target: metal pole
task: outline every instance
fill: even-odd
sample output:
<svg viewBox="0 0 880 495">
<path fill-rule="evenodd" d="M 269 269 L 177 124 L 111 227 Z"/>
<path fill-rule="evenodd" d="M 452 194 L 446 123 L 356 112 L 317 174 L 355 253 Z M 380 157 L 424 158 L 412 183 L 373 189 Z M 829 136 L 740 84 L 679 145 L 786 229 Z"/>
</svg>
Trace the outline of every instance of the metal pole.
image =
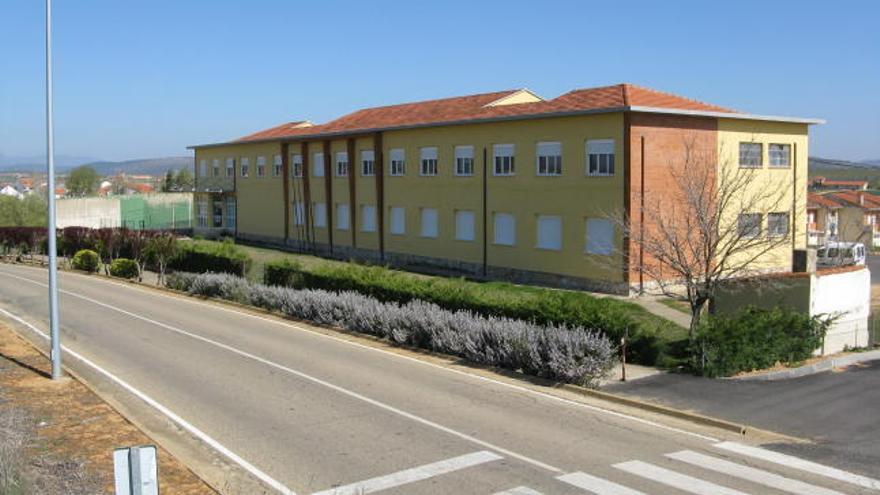
<svg viewBox="0 0 880 495">
<path fill-rule="evenodd" d="M 55 181 L 54 158 L 52 67 L 51 8 L 51 0 L 46 0 L 46 118 L 47 132 L 48 198 L 48 229 L 47 233 L 49 258 L 49 310 L 51 343 L 52 379 L 57 380 L 62 377 L 57 288 L 57 264 L 55 206 Z"/>
</svg>

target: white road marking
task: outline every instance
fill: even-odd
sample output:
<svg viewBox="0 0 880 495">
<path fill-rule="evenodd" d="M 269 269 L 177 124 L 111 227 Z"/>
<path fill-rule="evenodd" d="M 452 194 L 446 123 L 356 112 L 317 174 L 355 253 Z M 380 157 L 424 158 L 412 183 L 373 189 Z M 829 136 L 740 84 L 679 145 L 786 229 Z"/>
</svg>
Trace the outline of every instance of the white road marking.
<svg viewBox="0 0 880 495">
<path fill-rule="evenodd" d="M 525 486 L 519 486 L 514 488 L 500 492 L 496 492 L 496 493 L 492 495 L 544 495 L 540 492 Z"/>
<path fill-rule="evenodd" d="M 745 493 L 700 479 L 647 463 L 638 460 L 615 464 L 614 467 L 638 476 L 690 493 L 698 495 L 746 495 Z"/>
<path fill-rule="evenodd" d="M 553 401 L 607 415 L 623 419 L 666 431 L 693 437 L 710 442 L 718 442 L 719 439 L 698 433 L 681 429 L 623 413 L 545 393 L 525 387 L 441 365 L 382 349 L 362 344 L 338 337 L 326 334 L 297 324 L 289 320 L 281 320 L 257 315 L 227 307 L 221 304 L 213 304 L 211 308 L 253 319 L 306 332 L 316 336 L 370 351 L 384 354 L 398 359 L 407 360 L 420 365 L 431 367 L 507 388 Z M 171 297 L 171 296 L 137 286 L 104 279 L 90 278 L 101 282 L 152 295 L 158 297 Z M 204 307 L 204 301 L 186 298 L 174 298 L 175 300 Z M 32 280 L 7 273 L 9 276 L 36 283 Z M 76 276 L 87 277 L 89 276 L 73 273 L 67 273 Z"/>
<path fill-rule="evenodd" d="M 597 495 L 645 495 L 643 492 L 597 477 L 581 472 L 575 472 L 557 477 L 558 480 L 583 489 Z"/>
<path fill-rule="evenodd" d="M 351 484 L 317 492 L 312 495 L 358 495 L 371 493 L 420 481 L 459 470 L 504 458 L 489 451 L 481 451 L 413 468 Z"/>
<path fill-rule="evenodd" d="M 880 481 L 864 476 L 798 458 L 793 456 L 735 442 L 722 442 L 713 446 L 721 449 L 773 463 L 794 469 L 804 471 L 869 489 L 880 490 Z"/>
<path fill-rule="evenodd" d="M 458 431 L 387 404 L 305 373 L 217 341 L 172 326 L 72 292 L 60 289 L 60 292 L 92 303 L 163 328 L 170 331 L 211 345 L 299 377 L 398 415 L 481 446 L 555 473 L 561 473 L 561 469 Z M 10 275 L 10 277 L 17 278 L 40 286 L 47 287 L 47 285 L 21 277 Z"/>
<path fill-rule="evenodd" d="M 251 474 L 279 492 L 286 495 L 296 495 L 293 491 L 258 468 L 254 466 L 211 437 L 194 426 L 163 405 L 158 402 L 83 356 L 62 345 L 63 352 L 75 358 L 104 376 L 155 409 L 186 430 L 240 466 Z M 29 328 L 48 342 L 49 336 L 32 324 L 12 313 L 0 308 L 1 313 Z"/>
<path fill-rule="evenodd" d="M 775 489 L 799 495 L 845 495 L 839 492 L 810 484 L 751 467 L 691 451 L 687 450 L 679 452 L 667 454 L 667 457 L 713 471 L 740 478 Z"/>
</svg>

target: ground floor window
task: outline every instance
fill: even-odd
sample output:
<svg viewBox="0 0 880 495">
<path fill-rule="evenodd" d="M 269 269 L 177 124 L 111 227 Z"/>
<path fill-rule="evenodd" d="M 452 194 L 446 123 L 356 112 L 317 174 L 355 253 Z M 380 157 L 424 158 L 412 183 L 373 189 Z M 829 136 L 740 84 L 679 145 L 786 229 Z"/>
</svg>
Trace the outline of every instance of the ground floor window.
<svg viewBox="0 0 880 495">
<path fill-rule="evenodd" d="M 208 206 L 206 200 L 199 200 L 197 204 L 197 223 L 198 227 L 203 227 L 203 228 L 208 226 Z"/>
<path fill-rule="evenodd" d="M 221 228 L 223 225 L 223 203 L 218 199 L 218 200 L 213 201 L 212 209 L 213 219 L 212 227 L 216 228 Z"/>
<path fill-rule="evenodd" d="M 231 197 L 226 197 L 226 228 L 235 230 L 236 225 L 236 202 L 235 198 Z"/>
</svg>

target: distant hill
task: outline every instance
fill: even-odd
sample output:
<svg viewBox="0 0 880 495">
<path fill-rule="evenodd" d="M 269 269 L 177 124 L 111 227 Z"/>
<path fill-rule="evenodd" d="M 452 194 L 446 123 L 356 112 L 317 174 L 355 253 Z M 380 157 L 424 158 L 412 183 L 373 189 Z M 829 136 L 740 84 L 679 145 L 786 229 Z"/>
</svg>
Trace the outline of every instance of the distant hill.
<svg viewBox="0 0 880 495">
<path fill-rule="evenodd" d="M 868 160 L 864 160 L 860 161 L 860 163 L 867 164 L 874 166 L 880 166 L 880 159 L 872 159 Z"/>
<path fill-rule="evenodd" d="M 47 165 L 46 155 L 36 156 L 9 156 L 0 154 L 0 172 L 41 172 L 45 170 Z M 56 171 L 63 172 L 84 163 L 100 161 L 93 157 L 83 157 L 67 155 L 55 155 L 55 161 Z"/>
<path fill-rule="evenodd" d="M 116 162 L 104 161 L 96 161 L 84 164 L 94 168 L 100 175 L 105 176 L 114 175 L 119 173 L 162 176 L 170 169 L 175 171 L 184 168 L 193 168 L 193 157 L 166 157 L 161 158 L 140 159 Z"/>
<path fill-rule="evenodd" d="M 866 161 L 856 162 L 815 157 L 809 157 L 809 176 L 824 176 L 828 178 L 843 180 L 865 180 L 869 182 L 871 188 L 875 188 L 880 187 L 880 161 Z"/>
</svg>

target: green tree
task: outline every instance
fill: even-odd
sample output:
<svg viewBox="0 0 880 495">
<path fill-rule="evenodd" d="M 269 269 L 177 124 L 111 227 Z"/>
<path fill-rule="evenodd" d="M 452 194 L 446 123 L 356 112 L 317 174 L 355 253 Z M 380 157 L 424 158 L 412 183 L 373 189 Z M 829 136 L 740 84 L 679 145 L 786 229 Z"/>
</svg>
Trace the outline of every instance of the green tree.
<svg viewBox="0 0 880 495">
<path fill-rule="evenodd" d="M 163 183 L 161 188 L 162 192 L 169 192 L 173 189 L 174 183 L 174 175 L 173 170 L 169 169 L 166 173 Z"/>
<path fill-rule="evenodd" d="M 192 189 L 194 183 L 192 173 L 188 169 L 184 168 L 179 170 L 176 175 L 174 181 L 175 187 L 179 190 L 184 191 L 188 191 Z"/>
<path fill-rule="evenodd" d="M 45 226 L 47 221 L 46 202 L 39 196 L 35 194 L 31 194 L 22 199 L 18 199 L 10 196 L 0 196 L 0 226 L 6 227 L 11 226 L 26 226 L 30 227 Z"/>
<path fill-rule="evenodd" d="M 91 194 L 97 189 L 100 178 L 99 174 L 91 166 L 83 165 L 71 171 L 66 181 L 66 186 L 68 193 L 74 196 L 83 196 Z"/>
</svg>

